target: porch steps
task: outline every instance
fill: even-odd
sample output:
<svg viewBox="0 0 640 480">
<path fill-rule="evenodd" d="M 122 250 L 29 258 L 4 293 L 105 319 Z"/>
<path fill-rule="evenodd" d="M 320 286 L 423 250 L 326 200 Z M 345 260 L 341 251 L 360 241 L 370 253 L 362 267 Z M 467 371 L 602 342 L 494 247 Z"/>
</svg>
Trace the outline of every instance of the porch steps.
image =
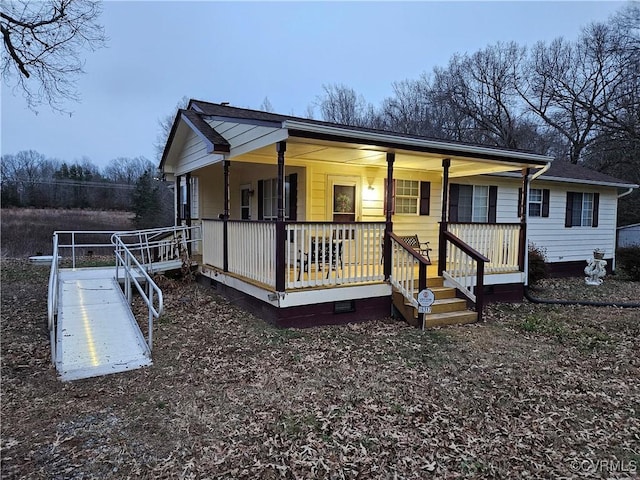
<svg viewBox="0 0 640 480">
<path fill-rule="evenodd" d="M 443 287 L 443 277 L 430 277 L 427 281 L 427 285 L 434 293 L 435 297 L 435 301 L 431 308 L 432 313 L 426 315 L 425 327 L 429 327 L 459 324 L 474 323 L 477 319 L 477 313 L 472 311 L 467 310 L 467 301 L 456 297 L 456 289 L 449 287 Z M 392 296 L 392 301 L 395 308 L 408 323 L 414 326 L 421 326 L 421 316 L 411 303 L 406 300 L 402 294 L 394 289 Z"/>
</svg>

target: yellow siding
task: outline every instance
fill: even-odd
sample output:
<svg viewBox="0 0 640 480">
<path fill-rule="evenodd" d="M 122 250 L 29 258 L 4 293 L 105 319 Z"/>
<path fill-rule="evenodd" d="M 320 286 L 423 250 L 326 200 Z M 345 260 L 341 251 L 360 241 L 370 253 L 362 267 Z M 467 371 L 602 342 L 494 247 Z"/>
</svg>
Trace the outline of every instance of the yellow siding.
<svg viewBox="0 0 640 480">
<path fill-rule="evenodd" d="M 299 221 L 331 221 L 330 203 L 331 191 L 331 180 L 339 181 L 340 177 L 350 180 L 355 177 L 357 185 L 357 193 L 360 198 L 356 215 L 357 221 L 368 222 L 385 222 L 384 208 L 384 180 L 386 176 L 386 168 L 363 167 L 316 162 L 310 162 L 304 167 L 298 161 L 296 166 L 286 165 L 286 174 L 298 173 L 298 213 L 297 217 Z M 418 234 L 421 241 L 429 241 L 433 249 L 431 257 L 432 261 L 437 261 L 438 222 L 441 216 L 441 192 L 442 184 L 440 175 L 406 170 L 394 169 L 394 178 L 431 182 L 430 215 L 398 214 L 393 216 L 394 230 L 399 235 Z M 277 166 L 273 164 L 252 163 L 236 160 L 231 162 L 230 173 L 230 211 L 231 219 L 240 219 L 240 185 L 250 184 L 255 193 L 251 200 L 252 219 L 257 219 L 257 181 L 277 177 Z M 223 200 L 222 183 L 223 173 L 221 163 L 197 171 L 192 174 L 199 176 L 200 188 L 200 202 L 203 218 L 216 218 L 223 212 Z"/>
</svg>

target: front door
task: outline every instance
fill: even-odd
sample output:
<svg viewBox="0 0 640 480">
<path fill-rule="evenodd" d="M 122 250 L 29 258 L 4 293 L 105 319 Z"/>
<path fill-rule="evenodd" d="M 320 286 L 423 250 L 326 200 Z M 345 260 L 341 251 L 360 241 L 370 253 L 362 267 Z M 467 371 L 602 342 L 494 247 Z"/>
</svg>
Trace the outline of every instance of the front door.
<svg viewBox="0 0 640 480">
<path fill-rule="evenodd" d="M 329 190 L 329 199 L 328 206 L 330 209 L 331 218 L 333 222 L 354 222 L 358 220 L 359 205 L 358 196 L 358 189 L 359 179 L 356 177 L 350 177 L 330 176 L 328 184 Z"/>
</svg>

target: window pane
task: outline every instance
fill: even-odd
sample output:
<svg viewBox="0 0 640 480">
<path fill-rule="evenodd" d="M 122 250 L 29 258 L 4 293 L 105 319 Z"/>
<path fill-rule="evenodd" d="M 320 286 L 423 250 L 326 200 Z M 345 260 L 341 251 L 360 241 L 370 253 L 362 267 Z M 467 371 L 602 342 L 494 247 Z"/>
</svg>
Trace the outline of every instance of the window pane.
<svg viewBox="0 0 640 480">
<path fill-rule="evenodd" d="M 413 198 L 408 198 L 404 197 L 402 198 L 396 198 L 396 213 L 405 213 L 409 214 L 413 213 L 413 214 L 417 213 L 417 199 Z"/>
<path fill-rule="evenodd" d="M 582 203 L 583 195 L 579 193 L 573 194 L 573 204 L 572 217 L 571 226 L 582 226 Z"/>
<path fill-rule="evenodd" d="M 541 205 L 538 203 L 530 203 L 529 206 L 529 216 L 536 217 L 540 217 L 541 215 Z"/>
<path fill-rule="evenodd" d="M 582 221 L 581 226 L 592 226 L 593 206 L 593 195 L 594 194 L 590 193 L 583 194 L 582 211 Z"/>
<path fill-rule="evenodd" d="M 542 190 L 540 189 L 530 189 L 529 196 L 529 200 L 532 202 L 542 202 Z"/>
<path fill-rule="evenodd" d="M 541 189 L 530 189 L 529 194 L 529 205 L 528 210 L 529 216 L 536 217 L 540 217 L 542 214 L 542 198 L 543 198 Z"/>
<path fill-rule="evenodd" d="M 477 222 L 488 222 L 488 208 L 489 202 L 488 198 L 489 186 L 474 186 L 473 201 L 473 214 L 472 221 Z"/>
<path fill-rule="evenodd" d="M 472 208 L 473 190 L 473 186 L 461 185 L 459 187 L 458 217 L 458 222 L 472 222 Z"/>
</svg>

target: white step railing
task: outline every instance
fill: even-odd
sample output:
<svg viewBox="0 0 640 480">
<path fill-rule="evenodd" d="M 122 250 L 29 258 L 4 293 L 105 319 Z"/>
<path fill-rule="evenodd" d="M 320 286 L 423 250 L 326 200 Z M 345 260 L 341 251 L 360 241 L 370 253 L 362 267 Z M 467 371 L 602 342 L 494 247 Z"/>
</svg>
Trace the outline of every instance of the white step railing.
<svg viewBox="0 0 640 480">
<path fill-rule="evenodd" d="M 450 223 L 447 230 L 490 260 L 485 266 L 487 274 L 519 271 L 519 260 L 518 262 L 520 224 L 513 223 L 503 224 Z"/>
<path fill-rule="evenodd" d="M 426 286 L 426 272 L 427 260 L 419 255 L 414 249 L 392 235 L 391 238 L 391 271 L 390 282 L 394 288 L 402 294 L 406 301 L 410 303 L 414 308 L 418 308 L 417 295 L 419 292 L 419 287 L 418 283 L 420 269 L 424 267 L 425 288 Z"/>
<path fill-rule="evenodd" d="M 444 279 L 475 303 L 478 321 L 482 321 L 484 301 L 484 285 L 485 265 L 489 262 L 488 258 L 448 231 L 445 231 L 441 236 L 440 241 L 445 243 L 446 258 L 443 266 L 442 275 Z"/>
<path fill-rule="evenodd" d="M 134 255 L 140 263 L 145 265 L 148 271 L 154 271 L 154 264 L 156 263 L 180 260 L 187 260 L 188 247 L 200 241 L 200 225 L 191 227 L 183 226 L 175 226 L 114 233 L 127 247 Z"/>
</svg>

